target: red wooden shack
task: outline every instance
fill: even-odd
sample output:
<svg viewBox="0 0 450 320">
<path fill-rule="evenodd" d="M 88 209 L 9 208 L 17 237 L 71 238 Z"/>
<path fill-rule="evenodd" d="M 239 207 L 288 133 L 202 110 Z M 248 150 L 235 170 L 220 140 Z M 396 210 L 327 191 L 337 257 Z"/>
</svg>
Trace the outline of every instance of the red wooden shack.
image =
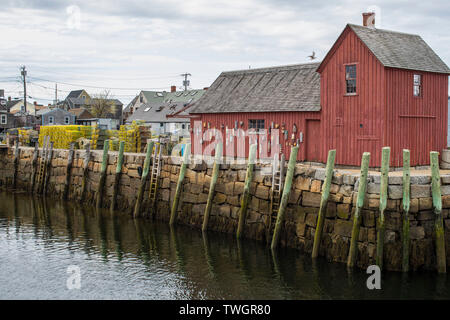
<svg viewBox="0 0 450 320">
<path fill-rule="evenodd" d="M 210 143 L 203 133 L 208 129 L 214 128 L 223 133 L 224 155 L 231 155 L 230 148 L 226 147 L 238 137 L 225 134 L 231 130 L 246 129 L 271 131 L 277 127 L 281 132 L 279 145 L 288 158 L 292 145 L 299 145 L 298 161 L 326 162 L 328 150 L 337 149 L 336 164 L 358 166 L 363 152 L 371 152 L 370 167 L 379 167 L 381 163 L 381 147 L 391 146 L 391 166 L 402 166 L 402 148 L 411 150 L 411 166 L 429 165 L 429 151 L 442 151 L 447 145 L 448 87 L 449 68 L 423 40 L 420 36 L 374 28 L 366 13 L 363 26 L 348 24 L 327 54 L 322 62 L 287 66 L 227 72 L 223 72 L 214 82 L 206 93 L 190 111 L 193 147 L 193 152 L 200 155 Z"/>
</svg>

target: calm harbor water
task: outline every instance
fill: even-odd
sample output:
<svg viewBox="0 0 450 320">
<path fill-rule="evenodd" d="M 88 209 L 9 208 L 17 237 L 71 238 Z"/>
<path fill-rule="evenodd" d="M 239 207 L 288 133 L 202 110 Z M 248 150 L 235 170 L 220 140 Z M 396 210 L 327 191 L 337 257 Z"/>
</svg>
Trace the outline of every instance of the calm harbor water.
<svg viewBox="0 0 450 320">
<path fill-rule="evenodd" d="M 420 299 L 450 299 L 450 279 L 429 272 L 405 276 L 399 273 L 384 273 L 382 279 L 382 290 L 368 290 L 366 286 L 367 274 L 360 269 L 349 274 L 344 265 L 329 263 L 321 259 L 315 263 L 294 249 L 282 249 L 274 256 L 264 243 L 247 240 L 238 243 L 232 235 L 209 233 L 206 237 L 199 230 L 179 226 L 172 229 L 165 223 L 131 219 L 128 215 L 118 213 L 113 219 L 107 211 L 96 212 L 93 208 L 77 206 L 49 199 L 33 198 L 24 194 L 0 192 L 0 299 L 381 299 L 415 298 Z M 69 290 L 66 284 L 68 278 L 67 267 L 77 265 L 81 272 L 81 288 Z"/>
</svg>

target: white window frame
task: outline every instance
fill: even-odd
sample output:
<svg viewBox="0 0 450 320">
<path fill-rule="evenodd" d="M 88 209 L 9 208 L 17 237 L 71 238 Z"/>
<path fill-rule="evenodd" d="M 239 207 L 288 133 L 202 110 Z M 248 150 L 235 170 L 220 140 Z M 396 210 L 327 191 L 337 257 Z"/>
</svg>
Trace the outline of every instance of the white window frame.
<svg viewBox="0 0 450 320">
<path fill-rule="evenodd" d="M 70 117 L 69 116 L 65 116 L 64 121 L 65 124 L 68 125 L 70 124 Z"/>
<path fill-rule="evenodd" d="M 7 124 L 7 116 L 6 114 L 2 114 L 0 118 L 0 123 L 3 125 Z"/>
<path fill-rule="evenodd" d="M 48 124 L 54 124 L 54 116 L 49 116 L 48 119 Z"/>
</svg>

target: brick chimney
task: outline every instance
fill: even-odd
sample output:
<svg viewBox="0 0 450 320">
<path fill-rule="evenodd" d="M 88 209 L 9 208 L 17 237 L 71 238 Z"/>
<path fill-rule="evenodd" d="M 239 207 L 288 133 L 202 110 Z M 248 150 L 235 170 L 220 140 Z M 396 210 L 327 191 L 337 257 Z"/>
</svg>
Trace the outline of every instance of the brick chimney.
<svg viewBox="0 0 450 320">
<path fill-rule="evenodd" d="M 363 17 L 363 26 L 371 28 L 375 28 L 375 12 L 365 12 L 367 13 L 362 13 Z"/>
<path fill-rule="evenodd" d="M 176 92 L 176 86 L 172 85 L 171 88 L 171 92 Z"/>
</svg>

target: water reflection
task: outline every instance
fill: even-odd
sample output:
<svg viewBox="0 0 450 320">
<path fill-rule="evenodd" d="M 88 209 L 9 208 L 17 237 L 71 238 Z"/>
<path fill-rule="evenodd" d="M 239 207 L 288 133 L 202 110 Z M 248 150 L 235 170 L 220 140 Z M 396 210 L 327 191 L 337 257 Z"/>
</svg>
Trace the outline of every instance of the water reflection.
<svg viewBox="0 0 450 320">
<path fill-rule="evenodd" d="M 382 290 L 369 291 L 366 286 L 367 275 L 360 269 L 348 274 L 345 265 L 329 263 L 321 259 L 314 261 L 295 250 L 283 248 L 273 252 L 262 243 L 246 240 L 237 241 L 233 235 L 206 233 L 188 227 L 178 226 L 170 228 L 167 224 L 140 219 L 133 220 L 128 216 L 118 213 L 111 215 L 108 210 L 98 210 L 38 197 L 34 198 L 24 194 L 0 193 L 0 255 L 2 270 L 0 274 L 0 298 L 37 299 L 277 299 L 338 299 L 419 298 L 448 299 L 450 295 L 449 277 L 428 273 L 384 273 L 382 279 Z M 82 273 L 81 290 L 68 290 L 65 285 L 67 277 L 66 270 L 69 265 L 78 265 Z"/>
</svg>

